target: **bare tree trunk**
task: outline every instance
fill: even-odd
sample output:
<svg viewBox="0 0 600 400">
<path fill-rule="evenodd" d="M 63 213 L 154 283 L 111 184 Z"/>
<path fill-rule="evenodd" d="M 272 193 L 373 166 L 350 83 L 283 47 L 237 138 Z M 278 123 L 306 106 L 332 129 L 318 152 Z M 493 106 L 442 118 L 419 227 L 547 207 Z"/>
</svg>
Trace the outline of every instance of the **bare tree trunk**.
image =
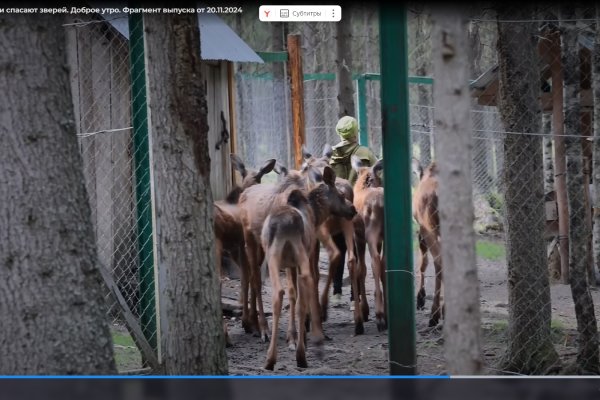
<svg viewBox="0 0 600 400">
<path fill-rule="evenodd" d="M 336 34 L 336 62 L 338 91 L 337 95 L 338 105 L 338 118 L 347 115 L 356 117 L 354 97 L 355 93 L 352 77 L 353 68 L 352 51 L 351 46 L 352 40 L 352 34 L 351 15 L 349 9 L 345 9 L 344 14 L 341 21 L 335 24 Z"/>
<path fill-rule="evenodd" d="M 551 303 L 548 273 L 546 263 L 546 248 L 543 237 L 545 224 L 542 150 L 541 139 L 538 135 L 507 134 L 504 140 L 504 171 L 506 215 L 506 227 L 509 303 L 508 346 L 500 365 L 501 370 L 526 374 L 544 374 L 557 365 L 559 358 L 551 340 Z M 539 75 L 534 23 L 508 23 L 498 22 L 499 93 L 498 107 L 507 132 L 535 133 L 540 132 Z M 533 17 L 532 9 L 525 5 L 519 9 L 503 4 L 497 4 L 498 20 L 527 20 Z"/>
<path fill-rule="evenodd" d="M 227 374 L 227 367 L 221 310 L 219 277 L 215 265 L 212 195 L 210 185 L 210 164 L 208 144 L 207 105 L 202 80 L 200 54 L 200 39 L 196 15 L 150 15 L 144 15 L 147 56 L 149 105 L 152 133 L 152 153 L 157 191 L 157 214 L 161 228 L 159 240 L 159 264 L 166 269 L 167 288 L 164 296 L 167 325 L 164 339 L 165 367 L 167 374 Z"/>
<path fill-rule="evenodd" d="M 554 191 L 554 167 L 552 154 L 553 148 L 553 144 L 551 135 L 552 133 L 552 114 L 548 112 L 542 112 L 542 131 L 544 135 L 543 138 L 543 148 L 544 170 L 544 192 L 547 193 Z"/>
<path fill-rule="evenodd" d="M 583 176 L 583 156 L 580 136 L 565 136 L 565 141 L 567 161 L 567 189 L 570 219 L 569 240 L 570 246 L 569 273 L 572 296 L 574 301 L 579 335 L 579 344 L 577 360 L 577 366 L 580 372 L 595 373 L 600 373 L 600 361 L 598 347 L 597 323 L 594 313 L 594 307 L 586 276 L 589 228 L 585 221 L 585 211 Z M 565 135 L 581 135 L 581 108 L 579 103 L 580 71 L 578 33 L 575 22 L 571 21 L 576 17 L 573 7 L 569 6 L 560 8 L 561 29 L 563 33 L 561 46 L 564 82 L 564 113 Z"/>
<path fill-rule="evenodd" d="M 0 127 L 0 279 L 0 355 L 0 373 L 33 375 L 114 374 L 116 370 L 105 302 L 102 288 L 89 202 L 84 183 L 82 158 L 78 149 L 72 99 L 66 63 L 65 35 L 61 18 L 47 15 L 0 14 L 0 50 L 1 77 L 0 81 L 2 120 Z"/>
<path fill-rule="evenodd" d="M 593 52 L 592 63 L 593 95 L 594 102 L 593 119 L 594 138 L 593 145 L 593 189 L 594 197 L 592 200 L 594 209 L 593 218 L 593 252 L 597 273 L 600 273 L 600 7 L 596 5 L 596 34 Z"/>
<path fill-rule="evenodd" d="M 440 174 L 439 185 L 439 204 L 441 235 L 443 241 L 442 254 L 444 272 L 445 300 L 444 347 L 448 373 L 453 374 L 471 375 L 481 373 L 482 364 L 480 336 L 479 284 L 477 276 L 475 249 L 473 195 L 471 168 L 472 131 L 470 113 L 471 98 L 469 94 L 469 48 L 466 13 L 463 8 L 437 6 L 433 12 L 433 45 L 432 54 L 434 74 L 436 78 L 434 106 L 436 110 L 435 121 L 439 136 L 436 142 Z"/>
<path fill-rule="evenodd" d="M 430 108 L 431 102 L 429 94 L 431 87 L 420 83 L 417 87 L 419 112 L 421 127 L 418 128 L 422 133 L 418 134 L 419 139 L 420 159 L 421 165 L 428 166 L 431 162 L 431 136 L 432 129 L 430 125 Z M 425 9 L 419 6 L 419 12 L 416 17 L 417 21 L 415 33 L 415 37 L 416 47 L 414 57 L 417 63 L 416 72 L 417 76 L 427 76 L 429 58 L 431 54 L 426 54 L 426 48 L 430 42 L 426 28 L 427 16 Z"/>
</svg>

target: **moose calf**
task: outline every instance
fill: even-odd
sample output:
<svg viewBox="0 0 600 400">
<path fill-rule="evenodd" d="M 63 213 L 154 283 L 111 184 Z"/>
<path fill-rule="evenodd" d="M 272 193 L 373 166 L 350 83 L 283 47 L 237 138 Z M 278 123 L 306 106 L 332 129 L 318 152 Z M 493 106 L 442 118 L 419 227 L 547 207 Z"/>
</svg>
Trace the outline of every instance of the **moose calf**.
<svg viewBox="0 0 600 400">
<path fill-rule="evenodd" d="M 442 287 L 442 267 L 440 233 L 440 221 L 438 209 L 438 167 L 433 161 L 424 171 L 418 160 L 412 159 L 412 170 L 419 178 L 419 182 L 413 196 L 412 206 L 413 210 L 413 216 L 419 226 L 418 238 L 420 259 L 419 264 L 420 275 L 416 302 L 418 309 L 423 309 L 425 305 L 425 279 L 424 275 L 428 265 L 427 252 L 431 252 L 435 269 L 435 291 L 432 306 L 429 327 L 436 326 L 439 322 L 440 317 L 443 312 L 443 307 L 440 303 L 440 299 Z"/>
<path fill-rule="evenodd" d="M 296 360 L 299 367 L 307 367 L 305 352 L 305 342 L 306 328 L 304 323 L 300 323 L 297 344 L 296 339 L 295 313 L 296 309 L 296 294 L 298 288 L 298 321 L 305 321 L 310 305 L 311 330 L 321 356 L 324 336 L 322 329 L 318 299 L 315 295 L 316 284 L 311 268 L 310 257 L 314 250 L 317 240 L 317 228 L 331 215 L 352 219 L 356 214 L 356 210 L 342 195 L 335 186 L 335 174 L 331 168 L 326 166 L 323 171 L 321 183 L 309 191 L 307 196 L 303 190 L 297 188 L 290 191 L 284 204 L 275 205 L 265 220 L 261 232 L 261 242 L 267 261 L 272 288 L 273 304 L 273 318 L 271 338 L 265 368 L 272 370 L 276 362 L 278 330 L 284 292 L 279 277 L 280 269 L 286 269 L 288 274 L 287 282 L 290 305 L 290 331 L 288 331 L 288 340 L 291 346 L 296 345 Z M 321 181 L 320 172 L 313 169 L 309 173 L 313 175 L 313 181 Z"/>
<path fill-rule="evenodd" d="M 375 289 L 375 308 L 376 324 L 379 331 L 384 331 L 387 327 L 385 308 L 385 259 L 383 255 L 384 223 L 384 188 L 379 186 L 378 174 L 383 168 L 383 161 L 381 160 L 371 167 L 363 166 L 361 161 L 357 156 L 352 156 L 351 161 L 352 167 L 356 170 L 358 177 L 354 187 L 354 204 L 356 208 L 364 226 L 364 236 L 370 253 Z M 359 259 L 363 256 L 359 253 Z"/>
</svg>

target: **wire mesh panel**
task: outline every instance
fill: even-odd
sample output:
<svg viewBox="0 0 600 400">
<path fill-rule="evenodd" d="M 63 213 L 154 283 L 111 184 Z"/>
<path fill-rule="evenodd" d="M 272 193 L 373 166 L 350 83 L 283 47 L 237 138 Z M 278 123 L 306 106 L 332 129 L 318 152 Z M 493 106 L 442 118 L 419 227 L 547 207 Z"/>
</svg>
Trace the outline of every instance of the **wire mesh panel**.
<svg viewBox="0 0 600 400">
<path fill-rule="evenodd" d="M 321 149 L 327 144 L 333 145 L 341 140 L 334 129 L 338 120 L 337 84 L 335 80 L 317 79 L 304 80 L 305 134 L 306 144 L 309 149 L 320 154 Z"/>
<path fill-rule="evenodd" d="M 596 256 L 592 238 L 592 141 L 585 139 L 593 134 L 591 54 L 595 37 L 595 22 L 591 10 L 578 9 L 571 15 L 556 7 L 544 7 L 539 9 L 487 11 L 471 21 L 469 34 L 473 47 L 469 62 L 472 74 L 472 177 L 475 219 L 477 263 L 481 291 L 484 373 L 544 374 L 561 370 L 568 373 L 598 370 L 597 306 L 598 296 L 589 288 L 596 283 L 593 262 Z M 426 105 L 415 106 L 411 98 L 411 132 L 413 143 L 413 155 L 422 157 L 417 138 L 424 126 L 419 109 L 430 108 L 432 141 L 436 139 L 435 110 Z M 427 293 L 432 293 L 433 271 L 425 274 Z M 423 366 L 429 366 L 426 355 L 421 360 Z"/>
<path fill-rule="evenodd" d="M 274 158 L 286 166 L 293 166 L 292 139 L 292 122 L 290 110 L 290 90 L 289 79 L 283 78 L 274 78 L 272 73 L 262 73 L 258 71 L 238 72 L 236 76 L 237 94 L 236 98 L 237 140 L 237 151 L 247 165 L 253 167 L 262 165 L 265 159 Z M 283 67 L 283 64 L 275 64 L 264 68 L 275 67 Z M 274 175 L 267 175 L 265 180 L 274 179 Z"/>
<path fill-rule="evenodd" d="M 111 271 L 114 280 L 133 315 L 138 318 L 154 313 L 154 303 L 148 299 L 154 296 L 153 269 L 141 269 L 140 264 L 152 264 L 152 251 L 149 255 L 150 259 L 141 259 L 140 247 L 152 248 L 151 235 L 149 244 L 140 243 L 140 230 L 149 228 L 140 226 L 141 207 L 146 207 L 146 214 L 151 211 L 149 201 L 146 205 L 140 202 L 139 180 L 141 176 L 138 166 L 140 156 L 136 155 L 134 143 L 132 105 L 132 87 L 128 38 L 119 32 L 114 26 L 98 17 L 94 19 L 87 16 L 74 16 L 65 26 L 67 41 L 68 58 L 79 145 L 82 156 L 85 181 L 90 203 L 95 232 L 99 264 Z M 128 334 L 120 307 L 107 288 L 106 295 L 109 316 L 112 323 L 114 338 Z M 131 365 L 118 365 L 122 369 L 139 368 L 139 355 L 135 355 Z M 155 324 L 147 338 L 151 343 L 156 340 L 156 329 Z M 145 173 L 149 191 L 149 170 L 146 166 Z M 127 23 L 127 17 L 123 16 L 121 23 Z"/>
<path fill-rule="evenodd" d="M 597 371 L 597 339 L 598 291 L 589 289 L 596 284 L 594 264 L 600 259 L 598 214 L 591 211 L 599 206 L 593 178 L 593 165 L 599 156 L 592 153 L 596 142 L 593 107 L 600 102 L 594 98 L 594 46 L 597 40 L 596 12 L 591 8 L 562 10 L 555 6 L 498 9 L 473 6 L 468 9 L 470 53 L 466 65 L 470 72 L 473 201 L 474 215 L 473 225 L 476 233 L 477 272 L 479 276 L 484 373 L 540 374 L 557 371 Z M 335 132 L 338 105 L 336 80 L 313 78 L 335 72 L 335 30 L 329 25 L 307 23 L 296 27 L 302 33 L 304 73 L 312 76 L 303 83 L 307 148 L 316 153 L 326 143 L 334 143 L 339 140 Z M 412 5 L 409 15 L 409 75 L 416 77 L 433 77 L 433 85 L 416 79 L 409 85 L 411 153 L 425 168 L 444 149 L 436 148 L 436 111 L 433 106 L 436 76 L 432 76 L 432 22 L 427 7 Z M 250 163 L 260 163 L 263 157 L 291 158 L 289 136 L 271 134 L 275 121 L 258 118 L 262 110 L 274 110 L 288 116 L 287 124 L 292 124 L 287 102 L 272 98 L 272 83 L 245 75 L 238 77 L 238 128 L 241 150 Z M 427 374 L 444 372 L 442 329 L 429 329 L 430 307 L 435 291 L 435 270 L 430 266 L 424 273 L 425 307 L 417 311 L 418 372 Z M 378 33 L 371 14 L 353 13 L 354 75 L 378 74 Z M 378 157 L 382 156 L 380 81 L 374 78 L 365 80 L 366 94 L 358 99 L 366 109 L 368 145 Z M 414 235 L 416 290 L 421 280 L 419 252 L 423 243 Z"/>
</svg>

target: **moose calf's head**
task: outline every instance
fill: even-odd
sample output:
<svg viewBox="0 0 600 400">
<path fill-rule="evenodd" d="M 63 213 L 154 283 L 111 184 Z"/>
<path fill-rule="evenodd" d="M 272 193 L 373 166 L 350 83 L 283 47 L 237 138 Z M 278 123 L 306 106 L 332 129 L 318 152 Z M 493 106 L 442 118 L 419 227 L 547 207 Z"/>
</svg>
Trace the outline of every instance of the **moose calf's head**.
<svg viewBox="0 0 600 400">
<path fill-rule="evenodd" d="M 252 170 L 248 171 L 240 157 L 233 153 L 230 153 L 230 158 L 233 166 L 240 174 L 243 180 L 241 186 L 243 190 L 253 185 L 261 183 L 262 177 L 272 171 L 276 164 L 276 160 L 272 159 L 266 160 L 264 164 L 260 169 L 256 171 Z"/>
<path fill-rule="evenodd" d="M 383 159 L 379 160 L 371 167 L 364 165 L 361 159 L 353 155 L 351 158 L 351 163 L 352 167 L 357 173 L 357 183 L 361 182 L 360 183 L 360 188 L 363 189 L 370 187 L 376 188 L 377 187 L 383 187 L 383 183 L 381 178 L 379 174 L 383 169 Z"/>
<path fill-rule="evenodd" d="M 311 179 L 316 182 L 322 182 L 309 192 L 309 201 L 315 206 L 324 214 L 330 214 L 344 218 L 351 219 L 355 216 L 357 212 L 355 208 L 340 192 L 337 188 L 335 182 L 336 178 L 335 173 L 331 167 L 325 165 L 322 175 L 317 168 L 309 168 L 308 172 L 311 176 Z"/>
</svg>

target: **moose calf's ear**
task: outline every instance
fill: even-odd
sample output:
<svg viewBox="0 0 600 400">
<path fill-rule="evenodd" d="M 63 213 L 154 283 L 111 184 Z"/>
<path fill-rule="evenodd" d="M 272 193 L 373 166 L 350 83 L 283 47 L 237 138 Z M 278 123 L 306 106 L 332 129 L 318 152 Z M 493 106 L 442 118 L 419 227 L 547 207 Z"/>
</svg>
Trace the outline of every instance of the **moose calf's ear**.
<svg viewBox="0 0 600 400">
<path fill-rule="evenodd" d="M 323 181 L 327 184 L 331 186 L 335 186 L 335 182 L 336 176 L 334 171 L 331 167 L 327 166 L 324 167 L 323 176 Z"/>
<path fill-rule="evenodd" d="M 312 154 L 307 150 L 305 145 L 303 143 L 302 148 L 302 154 L 304 159 L 308 159 L 308 158 L 312 157 Z"/>
<path fill-rule="evenodd" d="M 305 197 L 301 191 L 297 189 L 293 189 L 290 193 L 287 200 L 287 204 L 293 207 L 298 208 L 307 201 Z"/>
<path fill-rule="evenodd" d="M 247 171 L 243 162 L 235 153 L 231 153 L 230 156 L 231 161 L 233 166 L 236 170 L 240 172 L 242 178 L 245 178 L 247 174 Z"/>
<path fill-rule="evenodd" d="M 331 145 L 327 143 L 328 144 L 325 144 L 323 151 L 323 157 L 325 157 L 329 159 L 331 158 L 333 154 L 333 150 Z"/>
<path fill-rule="evenodd" d="M 351 160 L 351 165 L 353 169 L 355 169 L 358 173 L 358 171 L 362 166 L 362 162 L 360 158 L 354 155 L 352 155 Z"/>
<path fill-rule="evenodd" d="M 287 168 L 283 165 L 278 162 L 276 162 L 273 171 L 280 175 L 285 176 L 287 176 L 288 172 L 289 172 Z"/>
<path fill-rule="evenodd" d="M 315 168 L 310 168 L 309 173 L 310 178 L 312 181 L 317 183 L 323 181 L 323 175 Z"/>
<path fill-rule="evenodd" d="M 260 169 L 257 175 L 258 179 L 259 178 L 266 174 L 270 172 L 274 169 L 276 163 L 276 159 L 270 159 L 265 162 L 265 163 Z"/>
<path fill-rule="evenodd" d="M 411 167 L 412 165 L 412 172 L 416 174 L 417 175 L 419 179 L 421 179 L 423 174 L 423 170 L 418 159 L 414 158 L 412 158 Z"/>
<path fill-rule="evenodd" d="M 383 170 L 383 159 L 379 159 L 374 165 L 373 168 L 373 172 L 376 173 L 381 170 Z"/>
</svg>

